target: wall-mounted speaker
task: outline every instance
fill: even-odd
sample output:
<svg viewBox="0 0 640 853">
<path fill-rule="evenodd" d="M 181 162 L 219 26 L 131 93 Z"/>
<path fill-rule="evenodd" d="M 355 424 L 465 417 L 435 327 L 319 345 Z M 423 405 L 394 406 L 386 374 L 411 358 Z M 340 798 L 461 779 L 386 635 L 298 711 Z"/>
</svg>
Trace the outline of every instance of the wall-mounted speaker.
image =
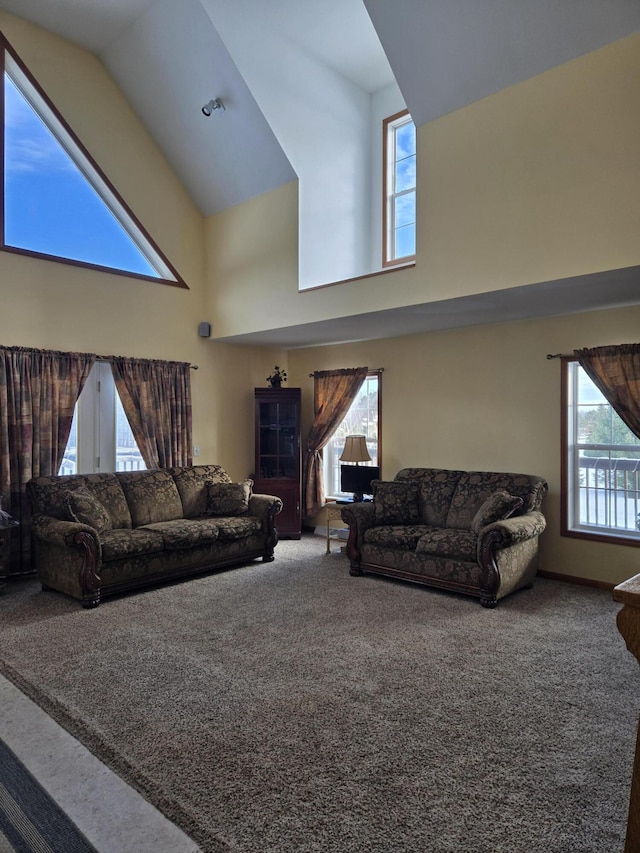
<svg viewBox="0 0 640 853">
<path fill-rule="evenodd" d="M 200 322 L 198 329 L 198 333 L 200 337 L 204 337 L 208 338 L 211 334 L 211 324 L 207 322 Z"/>
</svg>

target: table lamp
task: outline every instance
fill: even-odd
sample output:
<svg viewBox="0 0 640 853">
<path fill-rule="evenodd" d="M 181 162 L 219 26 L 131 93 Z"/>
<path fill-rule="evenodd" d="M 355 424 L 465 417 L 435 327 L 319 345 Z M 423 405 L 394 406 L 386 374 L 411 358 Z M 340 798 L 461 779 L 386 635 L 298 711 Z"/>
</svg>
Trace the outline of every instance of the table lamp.
<svg viewBox="0 0 640 853">
<path fill-rule="evenodd" d="M 345 438 L 345 445 L 342 453 L 339 458 L 341 462 L 355 463 L 355 465 L 341 465 L 341 481 L 343 490 L 353 490 L 353 502 L 361 502 L 366 488 L 375 475 L 371 469 L 364 471 L 359 470 L 359 463 L 372 461 L 367 448 L 365 435 L 350 435 Z M 368 475 L 372 475 L 366 485 L 364 484 Z"/>
</svg>

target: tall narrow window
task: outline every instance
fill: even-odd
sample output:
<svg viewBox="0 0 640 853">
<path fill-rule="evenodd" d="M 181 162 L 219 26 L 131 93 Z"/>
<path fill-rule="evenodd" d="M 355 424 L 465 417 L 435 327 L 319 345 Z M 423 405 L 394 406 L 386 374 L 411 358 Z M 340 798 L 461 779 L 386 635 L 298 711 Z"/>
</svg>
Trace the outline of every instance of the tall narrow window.
<svg viewBox="0 0 640 853">
<path fill-rule="evenodd" d="M 383 266 L 388 266 L 409 261 L 415 258 L 416 248 L 416 128 L 409 114 L 406 110 L 383 121 L 384 202 L 383 209 Z"/>
<path fill-rule="evenodd" d="M 4 128 L 3 138 L 3 209 L 1 243 L 3 249 L 164 282 L 187 287 L 141 226 L 105 176 L 2 36 Z"/>
<path fill-rule="evenodd" d="M 563 454 L 565 459 L 563 488 L 562 531 L 564 535 L 605 539 L 640 545 L 640 441 L 620 418 L 577 361 L 569 361 L 564 365 L 563 390 Z"/>
<path fill-rule="evenodd" d="M 380 373 L 374 372 L 367 376 L 357 396 L 343 420 L 323 450 L 323 470 L 326 496 L 347 497 L 349 494 L 341 492 L 340 457 L 344 448 L 346 435 L 366 435 L 366 441 L 371 461 L 363 464 L 376 466 L 380 465 L 379 439 L 381 426 L 380 417 Z"/>
</svg>

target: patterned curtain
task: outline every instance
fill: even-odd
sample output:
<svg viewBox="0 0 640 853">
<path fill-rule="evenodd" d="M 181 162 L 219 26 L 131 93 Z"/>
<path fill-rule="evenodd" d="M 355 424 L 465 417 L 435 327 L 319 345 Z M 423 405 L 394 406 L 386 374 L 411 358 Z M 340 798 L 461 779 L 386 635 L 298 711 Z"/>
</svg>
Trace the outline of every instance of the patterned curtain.
<svg viewBox="0 0 640 853">
<path fill-rule="evenodd" d="M 367 367 L 330 371 L 319 371 L 314 374 L 314 404 L 315 418 L 308 437 L 305 459 L 304 484 L 304 517 L 312 516 L 321 509 L 325 502 L 322 462 L 322 450 L 346 415 L 368 373 Z"/>
<path fill-rule="evenodd" d="M 70 433 L 76 402 L 95 360 L 95 355 L 38 350 L 19 347 L 0 347 L 0 495 L 2 499 L 2 508 L 20 522 L 20 526 L 10 536 L 9 574 L 30 572 L 30 517 L 26 493 L 26 483 L 33 477 L 57 474 L 61 463 Z"/>
<path fill-rule="evenodd" d="M 140 359 L 114 358 L 111 363 L 114 380 L 135 439 L 148 469 L 192 465 L 192 419 L 190 369 L 189 363 Z"/>
<path fill-rule="evenodd" d="M 618 414 L 636 436 L 640 437 L 640 344 L 627 344 L 623 345 L 599 347 L 590 349 L 575 350 L 574 354 L 582 367 Z"/>
</svg>

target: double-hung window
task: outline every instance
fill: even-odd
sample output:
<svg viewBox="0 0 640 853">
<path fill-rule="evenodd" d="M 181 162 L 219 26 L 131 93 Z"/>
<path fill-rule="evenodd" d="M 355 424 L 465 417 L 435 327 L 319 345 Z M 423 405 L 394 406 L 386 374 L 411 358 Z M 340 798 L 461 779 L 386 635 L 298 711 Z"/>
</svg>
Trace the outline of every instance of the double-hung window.
<svg viewBox="0 0 640 853">
<path fill-rule="evenodd" d="M 416 128 L 408 112 L 405 110 L 384 120 L 383 127 L 384 196 L 383 205 L 383 267 L 414 260 L 416 252 Z"/>
<path fill-rule="evenodd" d="M 367 448 L 372 461 L 360 465 L 380 465 L 380 373 L 376 371 L 368 374 L 348 412 L 323 450 L 323 470 L 326 495 L 343 498 L 351 496 L 341 491 L 341 468 L 340 457 L 343 451 L 346 435 L 365 435 Z"/>
<path fill-rule="evenodd" d="M 562 529 L 563 535 L 591 538 L 597 538 L 629 544 L 640 545 L 640 441 L 620 418 L 577 361 L 567 360 L 564 365 L 563 378 L 563 455 L 564 459 Z"/>
</svg>

